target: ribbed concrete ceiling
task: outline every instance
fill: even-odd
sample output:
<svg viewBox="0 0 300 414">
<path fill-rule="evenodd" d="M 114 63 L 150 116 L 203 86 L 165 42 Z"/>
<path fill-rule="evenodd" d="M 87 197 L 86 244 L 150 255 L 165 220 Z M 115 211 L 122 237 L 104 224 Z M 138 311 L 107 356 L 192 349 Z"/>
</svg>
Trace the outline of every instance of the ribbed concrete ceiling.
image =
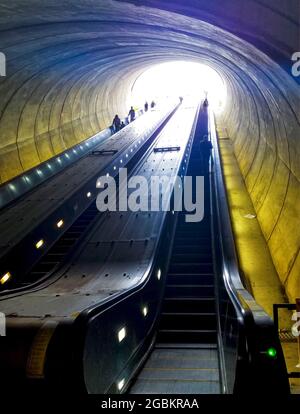
<svg viewBox="0 0 300 414">
<path fill-rule="evenodd" d="M 229 98 L 226 114 L 229 132 L 234 142 L 236 155 L 259 218 L 263 232 L 268 242 L 277 271 L 291 299 L 300 292 L 300 234 L 293 229 L 300 227 L 300 154 L 299 128 L 300 114 L 299 86 L 290 74 L 290 54 L 299 49 L 299 0 L 280 1 L 276 0 L 150 1 L 101 1 L 97 0 L 59 1 L 14 1 L 2 0 L 0 6 L 0 47 L 7 57 L 7 78 L 0 78 L 0 174 L 2 183 L 110 125 L 114 113 L 125 115 L 128 111 L 131 86 L 138 75 L 152 64 L 174 59 L 196 60 L 210 65 L 220 72 L 228 84 Z"/>
</svg>

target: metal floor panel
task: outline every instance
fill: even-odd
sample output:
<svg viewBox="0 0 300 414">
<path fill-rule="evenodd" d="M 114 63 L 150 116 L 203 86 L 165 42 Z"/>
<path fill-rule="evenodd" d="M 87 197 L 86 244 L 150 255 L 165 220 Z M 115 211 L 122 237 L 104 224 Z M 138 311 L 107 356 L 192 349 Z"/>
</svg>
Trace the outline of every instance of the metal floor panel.
<svg viewBox="0 0 300 414">
<path fill-rule="evenodd" d="M 216 350 L 208 349 L 171 349 L 157 349 L 155 348 L 130 390 L 130 394 L 185 394 L 213 394 L 220 393 L 218 358 L 218 354 Z"/>
<path fill-rule="evenodd" d="M 180 380 L 165 381 L 149 380 L 142 380 L 136 383 L 132 388 L 130 392 L 132 394 L 220 394 L 220 387 L 219 383 L 206 381 L 202 382 L 188 381 L 184 381 Z"/>
</svg>

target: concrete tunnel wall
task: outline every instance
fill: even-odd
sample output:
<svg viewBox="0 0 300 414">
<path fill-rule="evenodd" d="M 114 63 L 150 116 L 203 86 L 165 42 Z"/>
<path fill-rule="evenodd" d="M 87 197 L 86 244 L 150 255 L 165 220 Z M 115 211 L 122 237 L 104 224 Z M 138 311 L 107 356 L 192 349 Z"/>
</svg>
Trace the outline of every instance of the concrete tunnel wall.
<svg viewBox="0 0 300 414">
<path fill-rule="evenodd" d="M 299 101 L 284 88 L 278 86 L 279 79 L 275 82 L 260 75 L 255 84 L 237 85 L 232 86 L 236 92 L 231 94 L 231 100 L 227 104 L 236 110 L 228 110 L 225 116 L 229 131 L 229 136 L 233 139 L 235 153 L 263 233 L 268 245 L 275 267 L 289 299 L 294 302 L 296 297 L 300 297 L 300 259 L 299 255 L 300 239 L 299 229 L 300 223 L 300 161 L 299 134 Z M 249 99 L 239 99 L 243 94 L 247 94 Z"/>
<path fill-rule="evenodd" d="M 248 0 L 226 2 L 227 8 L 219 2 L 186 1 L 183 7 L 181 2 L 131 1 L 139 5 L 115 1 L 48 1 L 10 2 L 6 0 L 0 4 L 0 45 L 7 58 L 7 78 L 0 78 L 0 178 L 4 182 L 55 155 L 110 125 L 114 113 L 125 116 L 130 105 L 130 91 L 135 79 L 146 68 L 155 63 L 179 59 L 194 60 L 209 64 L 221 73 L 227 83 L 229 97 L 225 118 L 239 164 L 279 276 L 291 302 L 300 294 L 300 235 L 298 231 L 300 218 L 300 195 L 299 86 L 286 70 L 289 54 L 296 50 L 298 29 L 295 16 L 299 6 L 297 2 L 260 1 Z M 250 12 L 255 18 L 246 20 Z M 142 3 L 154 8 L 143 8 Z M 272 22 L 266 28 L 265 21 Z"/>
</svg>

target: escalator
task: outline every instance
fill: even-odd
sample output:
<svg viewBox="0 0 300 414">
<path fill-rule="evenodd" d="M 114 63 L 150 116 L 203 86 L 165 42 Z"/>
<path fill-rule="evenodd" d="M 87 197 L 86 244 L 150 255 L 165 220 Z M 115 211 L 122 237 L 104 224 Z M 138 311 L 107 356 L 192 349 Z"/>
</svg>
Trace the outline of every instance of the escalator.
<svg viewBox="0 0 300 414">
<path fill-rule="evenodd" d="M 220 393 L 220 383 L 217 338 L 217 324 L 211 230 L 210 211 L 209 177 L 207 172 L 205 176 L 205 215 L 203 221 L 196 223 L 185 222 L 185 212 L 179 212 L 166 283 L 165 291 L 155 347 L 152 353 L 131 389 L 130 393 L 147 394 L 155 393 L 166 394 L 190 393 L 199 394 Z M 197 128 L 187 171 L 188 176 L 201 176 L 204 172 L 201 163 L 199 142 L 201 137 L 208 132 L 205 128 L 207 113 L 202 115 L 202 128 Z"/>
<path fill-rule="evenodd" d="M 224 185 L 213 116 L 207 108 L 183 109 L 159 144 L 163 152 L 155 152 L 155 140 L 138 166 L 133 159 L 132 170 L 147 172 L 149 178 L 154 170 L 162 175 L 168 170 L 174 180 L 176 176 L 204 176 L 204 219 L 198 222 L 186 222 L 186 212 L 169 211 L 128 215 L 126 222 L 122 213 L 113 221 L 109 218 L 94 229 L 98 213 L 92 205 L 85 212 L 43 258 L 39 268 L 32 269 L 39 273 L 23 279 L 23 283 L 46 277 L 45 287 L 1 300 L 7 316 L 7 336 L 0 341 L 1 390 L 12 388 L 30 392 L 54 392 L 63 389 L 75 395 L 89 394 L 119 394 L 128 392 L 134 394 L 164 394 L 275 393 L 283 396 L 290 392 L 283 355 L 273 322 L 243 286 L 239 272 Z M 213 145 L 213 164 L 209 170 L 200 161 L 200 138 L 208 132 Z M 65 264 L 51 280 L 44 273 L 63 259 Z M 101 265 L 101 253 L 105 258 L 103 270 L 95 270 L 89 282 L 89 265 Z M 170 151 L 174 143 L 185 146 L 181 153 Z M 119 255 L 107 260 L 105 254 L 115 250 Z M 137 231 L 123 236 L 123 228 Z M 113 225 L 117 225 L 113 239 L 111 235 Z M 73 266 L 77 259 L 79 264 L 79 272 Z M 157 223 L 156 231 L 152 231 L 151 223 Z M 88 249 L 88 255 L 82 255 L 83 247 Z M 131 283 L 130 278 L 134 273 L 138 276 Z M 118 290 L 110 289 L 115 281 Z M 84 236 L 93 228 L 90 238 Z M 188 127 L 183 127 L 186 118 Z M 187 109 L 189 116 L 183 115 Z"/>
<path fill-rule="evenodd" d="M 213 115 L 206 107 L 200 110 L 187 171 L 187 175 L 194 176 L 203 175 L 205 186 L 204 219 L 198 223 L 185 223 L 185 213 L 179 213 L 171 249 L 171 255 L 167 272 L 164 294 L 153 347 L 140 365 L 126 391 L 133 394 L 209 394 L 232 393 L 240 394 L 257 393 L 287 395 L 289 391 L 286 369 L 281 347 L 277 339 L 273 322 L 260 306 L 256 303 L 244 287 L 240 278 L 226 198 Z M 208 169 L 206 164 L 201 166 L 199 141 L 203 135 L 209 133 L 213 146 L 213 161 Z M 274 351 L 274 359 L 267 356 L 270 349 Z"/>
<path fill-rule="evenodd" d="M 0 297 L 4 296 L 9 293 L 18 293 L 32 287 L 36 287 L 60 267 L 62 262 L 70 255 L 95 218 L 101 216 L 95 202 L 96 193 L 94 189 L 97 180 L 94 176 L 92 183 L 80 190 L 80 196 L 75 195 L 72 200 L 66 199 L 66 203 L 70 203 L 71 207 L 60 206 L 61 212 L 54 212 L 54 218 L 49 219 L 50 231 L 44 222 L 22 239 L 17 251 L 13 246 L 5 258 L 0 258 L 0 268 L 4 268 L 3 275 L 8 268 L 13 276 L 5 286 L 0 285 Z M 130 172 L 147 150 L 154 142 L 176 112 L 179 105 L 166 112 L 162 118 L 144 132 L 137 129 L 136 134 L 140 134 L 140 140 L 134 140 L 134 130 L 129 136 L 132 144 L 126 148 L 121 147 L 120 151 L 107 149 L 104 155 L 89 155 L 93 162 L 99 157 L 102 163 L 113 154 L 120 152 L 117 159 L 113 159 L 109 165 L 107 160 L 106 170 L 102 172 L 118 179 L 118 171 L 115 165 L 126 167 Z M 43 241 L 43 249 L 37 250 L 32 240 L 39 240 Z M 73 212 L 81 209 L 83 212 L 72 217 Z M 23 244 L 28 248 L 33 247 L 33 252 L 23 249 Z M 82 198 L 86 206 L 82 208 Z M 57 226 L 60 218 L 61 227 Z M 26 263 L 22 261 L 24 255 Z M 19 261 L 14 261 L 17 256 Z M 124 130 L 118 132 L 124 134 Z M 100 170 L 98 176 L 102 175 Z"/>
</svg>

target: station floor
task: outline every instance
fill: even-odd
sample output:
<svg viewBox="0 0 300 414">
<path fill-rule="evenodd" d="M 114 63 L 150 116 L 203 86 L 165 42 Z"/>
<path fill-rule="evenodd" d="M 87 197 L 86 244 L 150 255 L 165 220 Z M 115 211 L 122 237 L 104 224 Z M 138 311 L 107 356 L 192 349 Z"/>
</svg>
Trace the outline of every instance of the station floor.
<svg viewBox="0 0 300 414">
<path fill-rule="evenodd" d="M 269 315 L 273 318 L 273 303 L 284 303 L 288 302 L 276 271 L 266 242 L 261 230 L 252 202 L 241 173 L 234 152 L 232 141 L 228 135 L 226 125 L 221 116 L 217 116 L 216 123 L 226 187 L 231 214 L 231 218 L 235 239 L 240 268 L 241 269 L 245 286 L 255 299 L 258 304 L 262 306 Z M 298 346 L 296 338 L 289 334 L 282 342 L 283 349 L 287 366 L 288 372 L 300 371 L 296 366 L 300 361 L 300 354 L 298 354 Z M 279 322 L 280 328 L 289 332 L 293 323 L 291 320 L 291 312 L 287 311 L 281 311 L 279 317 Z M 300 379 L 290 379 L 291 391 L 293 393 L 300 394 Z"/>
</svg>

